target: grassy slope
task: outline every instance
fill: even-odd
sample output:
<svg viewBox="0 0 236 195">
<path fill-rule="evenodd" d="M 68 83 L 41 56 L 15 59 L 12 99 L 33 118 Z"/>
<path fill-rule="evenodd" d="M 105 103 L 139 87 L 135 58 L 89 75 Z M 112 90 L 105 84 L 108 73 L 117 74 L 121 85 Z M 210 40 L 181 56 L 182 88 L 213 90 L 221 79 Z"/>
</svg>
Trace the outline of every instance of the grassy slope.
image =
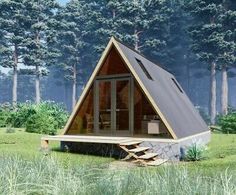
<svg viewBox="0 0 236 195">
<path fill-rule="evenodd" d="M 31 133 L 24 132 L 24 130 L 22 129 L 16 129 L 15 133 L 6 133 L 6 129 L 0 128 L 0 155 L 3 154 L 17 154 L 30 159 L 38 157 L 45 155 L 40 150 L 40 139 L 42 135 Z M 112 161 L 115 159 L 109 158 L 103 158 L 96 156 L 82 155 L 74 154 L 70 154 L 63 152 L 59 152 L 53 151 L 52 154 L 54 156 L 59 160 L 63 162 L 64 160 L 68 160 L 72 163 L 84 165 L 88 164 L 93 165 L 101 164 L 103 163 L 107 163 Z M 51 142 L 49 147 L 58 148 L 59 146 L 59 142 Z"/>
<path fill-rule="evenodd" d="M 227 168 L 232 169 L 236 169 L 236 135 L 213 134 L 211 143 L 209 144 L 208 151 L 208 157 L 206 160 L 199 162 L 187 163 L 187 167 L 190 169 L 199 169 L 205 172 L 213 173 L 213 175 L 215 171 L 222 171 Z M 25 158 L 33 158 L 44 155 L 40 150 L 40 139 L 41 135 L 30 133 L 26 133 L 21 129 L 17 129 L 15 133 L 6 133 L 4 129 L 0 129 L 0 154 L 17 154 L 21 155 Z M 70 154 L 62 152 L 57 152 L 55 151 L 51 153 L 60 161 L 62 162 L 66 160 L 73 164 L 90 165 L 104 165 L 115 160 L 111 158 L 100 157 L 88 155 L 74 154 Z M 52 142 L 50 145 L 52 147 L 58 147 L 60 143 L 56 142 Z"/>
<path fill-rule="evenodd" d="M 203 172 L 211 174 L 215 174 L 217 171 L 221 172 L 227 169 L 231 170 L 235 170 L 236 168 L 236 134 L 226 135 L 228 134 L 212 134 L 212 138 L 210 143 L 208 146 L 207 155 L 207 159 L 199 162 L 196 162 L 188 163 L 189 168 L 198 169 L 202 170 Z"/>
</svg>

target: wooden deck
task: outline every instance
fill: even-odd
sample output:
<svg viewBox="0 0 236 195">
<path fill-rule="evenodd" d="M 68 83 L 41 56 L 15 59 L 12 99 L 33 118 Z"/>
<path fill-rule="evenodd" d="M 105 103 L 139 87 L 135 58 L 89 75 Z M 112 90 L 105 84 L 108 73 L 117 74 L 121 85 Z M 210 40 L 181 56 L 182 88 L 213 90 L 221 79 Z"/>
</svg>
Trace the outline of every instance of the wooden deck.
<svg viewBox="0 0 236 195">
<path fill-rule="evenodd" d="M 121 144 L 127 142 L 134 142 L 145 141 L 150 142 L 169 143 L 177 143 L 178 141 L 179 140 L 169 139 L 158 138 L 140 137 L 119 137 L 111 136 L 107 136 L 83 135 L 58 135 L 52 136 L 46 135 L 42 137 L 41 138 L 41 147 L 43 148 L 47 148 L 48 146 L 49 141 L 56 141 L 75 142 L 94 143 L 114 144 Z"/>
<path fill-rule="evenodd" d="M 76 142 L 93 143 L 98 143 L 115 144 L 119 144 L 128 142 L 133 141 L 135 141 L 135 139 L 126 137 L 120 137 L 98 136 L 94 136 L 72 135 L 56 135 L 54 136 L 43 136 L 41 139 L 41 147 L 43 148 L 47 148 L 48 146 L 48 142 L 51 141 L 59 141 L 72 142 Z"/>
</svg>

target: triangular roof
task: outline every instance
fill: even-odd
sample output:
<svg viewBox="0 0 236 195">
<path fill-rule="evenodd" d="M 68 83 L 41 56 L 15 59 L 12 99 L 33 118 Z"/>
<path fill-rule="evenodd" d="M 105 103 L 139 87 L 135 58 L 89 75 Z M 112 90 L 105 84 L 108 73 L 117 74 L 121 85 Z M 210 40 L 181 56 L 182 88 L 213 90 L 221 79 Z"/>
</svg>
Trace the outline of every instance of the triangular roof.
<svg viewBox="0 0 236 195">
<path fill-rule="evenodd" d="M 101 67 L 108 54 L 112 47 L 115 47 L 117 51 L 142 89 L 146 96 L 161 119 L 167 128 L 169 132 L 174 139 L 178 139 L 198 134 L 204 132 L 209 131 L 208 127 L 199 114 L 199 113 L 195 108 L 173 75 L 157 65 L 147 59 L 136 51 L 126 46 L 119 41 L 112 37 L 109 42 L 99 61 L 85 87 L 64 129 L 65 133 L 69 127 L 87 92 L 92 84 L 94 79 Z M 146 71 L 151 75 L 151 79 L 147 77 Z M 142 61 L 141 62 L 144 68 L 141 67 L 138 61 Z"/>
</svg>

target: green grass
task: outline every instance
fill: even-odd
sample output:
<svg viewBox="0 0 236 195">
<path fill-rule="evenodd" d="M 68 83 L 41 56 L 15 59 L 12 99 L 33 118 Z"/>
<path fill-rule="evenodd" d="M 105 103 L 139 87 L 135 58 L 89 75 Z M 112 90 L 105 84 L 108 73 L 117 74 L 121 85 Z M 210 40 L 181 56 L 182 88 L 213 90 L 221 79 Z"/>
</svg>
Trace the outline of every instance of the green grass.
<svg viewBox="0 0 236 195">
<path fill-rule="evenodd" d="M 208 147 L 207 154 L 207 158 L 202 161 L 196 162 L 182 163 L 190 169 L 199 169 L 210 173 L 210 172 L 214 173 L 217 171 L 223 171 L 226 169 L 236 169 L 236 134 L 212 134 L 212 139 Z M 40 149 L 40 139 L 42 135 L 38 134 L 30 133 L 25 132 L 23 129 L 16 129 L 14 133 L 6 133 L 6 129 L 0 127 L 0 154 L 8 154 L 19 155 L 26 159 L 31 159 L 44 156 L 44 153 Z M 115 159 L 106 157 L 102 157 L 89 155 L 76 154 L 61 152 L 53 151 L 49 154 L 56 158 L 60 162 L 69 161 L 70 164 L 93 165 L 99 165 L 103 166 L 104 164 L 109 163 L 115 161 Z M 59 147 L 59 142 L 51 142 L 49 146 L 55 149 Z M 150 168 L 151 170 L 154 168 Z"/>
<path fill-rule="evenodd" d="M 202 175 L 197 172 L 191 173 L 184 167 L 170 166 L 161 166 L 158 170 L 152 171 L 144 168 L 140 169 L 111 169 L 107 166 L 106 169 L 93 168 L 79 165 L 74 165 L 73 168 L 65 168 L 53 158 L 49 157 L 27 161 L 18 157 L 10 157 L 3 156 L 0 160 L 0 168 L 1 172 L 0 177 L 0 194 L 30 194 L 45 195 L 50 194 L 57 195 L 64 194 L 68 195 L 73 194 L 119 195 L 124 194 L 151 194 L 155 194 L 168 195 L 173 194 L 177 195 L 190 194 L 205 194 L 220 195 L 225 194 L 230 195 L 236 193 L 236 172 L 230 172 L 226 171 L 220 174 L 215 174 L 214 177 L 207 177 Z"/>
<path fill-rule="evenodd" d="M 19 155 L 26 159 L 33 159 L 39 157 L 43 157 L 44 153 L 40 150 L 40 139 L 42 135 L 33 133 L 28 133 L 23 130 L 25 129 L 15 129 L 15 133 L 6 133 L 6 129 L 2 128 L 0 128 L 0 155 L 2 154 L 15 155 Z M 67 163 L 74 164 L 79 164 L 77 163 L 84 165 L 88 164 L 91 165 L 103 165 L 104 163 L 108 163 L 115 160 L 112 158 L 102 157 L 96 156 L 77 154 L 54 151 L 54 150 L 49 154 L 52 156 L 64 163 L 65 160 L 70 162 Z M 58 142 L 51 142 L 50 147 L 54 149 L 58 149 L 60 143 Z"/>
<path fill-rule="evenodd" d="M 16 129 L 12 132 L 7 134 L 6 129 L 0 129 L 0 194 L 165 194 L 226 194 L 236 194 L 236 135 L 216 134 L 212 134 L 212 139 L 208 147 L 207 157 L 205 160 L 197 162 L 183 162 L 173 165 L 154 167 L 130 167 L 126 165 L 120 164 L 115 159 L 111 158 L 62 152 L 52 151 L 47 155 L 40 150 L 40 139 L 41 135 L 32 133 L 27 133 L 22 129 Z M 59 142 L 51 142 L 49 147 L 58 148 Z"/>
<path fill-rule="evenodd" d="M 221 172 L 227 169 L 231 170 L 235 170 L 236 168 L 236 134 L 219 134 L 213 133 L 212 136 L 211 141 L 208 146 L 206 155 L 207 157 L 205 160 L 197 162 L 193 162 L 187 163 L 187 167 L 191 169 L 196 169 L 204 171 L 207 174 L 214 174 L 217 172 Z"/>
</svg>

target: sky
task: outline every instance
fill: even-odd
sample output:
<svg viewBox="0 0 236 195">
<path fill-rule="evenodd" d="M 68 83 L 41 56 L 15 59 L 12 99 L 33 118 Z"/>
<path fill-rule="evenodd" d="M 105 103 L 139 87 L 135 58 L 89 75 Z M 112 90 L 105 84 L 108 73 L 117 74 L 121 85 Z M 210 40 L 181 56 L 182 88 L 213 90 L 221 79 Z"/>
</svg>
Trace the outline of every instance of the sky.
<svg viewBox="0 0 236 195">
<path fill-rule="evenodd" d="M 5 68 L 4 68 L 0 66 L 0 72 L 6 73 L 11 69 Z M 70 0 L 57 0 L 59 4 L 64 5 Z"/>
<path fill-rule="evenodd" d="M 61 5 L 65 5 L 69 0 L 57 0 Z"/>
</svg>

